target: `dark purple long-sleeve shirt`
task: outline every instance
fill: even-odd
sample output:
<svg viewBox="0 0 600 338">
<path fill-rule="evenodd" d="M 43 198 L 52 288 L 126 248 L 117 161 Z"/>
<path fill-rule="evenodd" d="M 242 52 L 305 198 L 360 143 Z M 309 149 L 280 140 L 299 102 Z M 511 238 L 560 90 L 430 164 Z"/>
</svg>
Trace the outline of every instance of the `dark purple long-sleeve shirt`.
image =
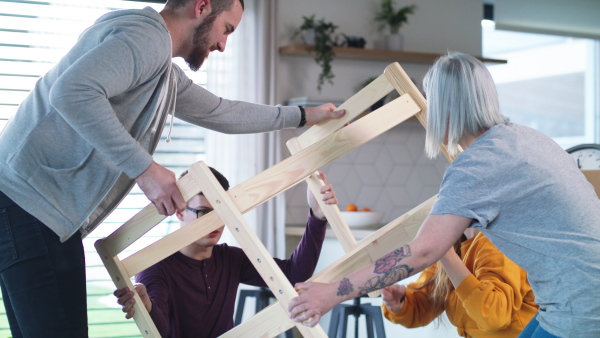
<svg viewBox="0 0 600 338">
<path fill-rule="evenodd" d="M 241 248 L 230 247 L 226 244 L 218 244 L 213 249 L 212 257 L 204 260 L 196 260 L 177 252 L 137 275 L 136 282 L 144 284 L 153 304 L 150 314 L 162 337 L 178 338 L 191 337 L 195 338 L 206 337 L 216 337 L 232 329 L 235 303 L 239 283 L 257 286 L 267 287 L 264 282 Z M 274 259 L 292 284 L 305 281 L 312 276 L 318 260 L 325 235 L 326 221 L 319 220 L 309 215 L 306 231 L 294 252 L 288 260 Z"/>
</svg>

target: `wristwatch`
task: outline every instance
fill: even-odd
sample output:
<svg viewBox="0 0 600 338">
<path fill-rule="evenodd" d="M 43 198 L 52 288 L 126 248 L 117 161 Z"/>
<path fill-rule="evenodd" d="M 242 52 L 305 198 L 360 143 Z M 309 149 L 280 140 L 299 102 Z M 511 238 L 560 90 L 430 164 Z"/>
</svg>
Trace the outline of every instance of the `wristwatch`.
<svg viewBox="0 0 600 338">
<path fill-rule="evenodd" d="M 570 148 L 566 150 L 573 158 L 577 163 L 578 167 L 582 170 L 600 170 L 600 144 L 582 144 Z"/>
</svg>

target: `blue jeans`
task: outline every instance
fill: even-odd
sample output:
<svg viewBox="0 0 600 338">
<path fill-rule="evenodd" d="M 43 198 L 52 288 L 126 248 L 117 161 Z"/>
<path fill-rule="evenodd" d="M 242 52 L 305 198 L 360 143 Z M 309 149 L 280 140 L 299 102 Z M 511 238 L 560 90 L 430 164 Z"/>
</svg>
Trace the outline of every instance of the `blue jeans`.
<svg viewBox="0 0 600 338">
<path fill-rule="evenodd" d="M 561 338 L 551 334 L 545 330 L 539 325 L 539 321 L 537 319 L 538 314 L 536 314 L 531 320 L 518 337 L 519 338 Z"/>
<path fill-rule="evenodd" d="M 45 225 L 17 205 L 0 191 L 0 286 L 7 315 L 13 338 L 30 337 L 35 338 L 42 337 L 79 338 L 88 337 L 85 268 L 85 260 L 81 236 L 76 234 L 62 244 L 58 236 Z"/>
</svg>

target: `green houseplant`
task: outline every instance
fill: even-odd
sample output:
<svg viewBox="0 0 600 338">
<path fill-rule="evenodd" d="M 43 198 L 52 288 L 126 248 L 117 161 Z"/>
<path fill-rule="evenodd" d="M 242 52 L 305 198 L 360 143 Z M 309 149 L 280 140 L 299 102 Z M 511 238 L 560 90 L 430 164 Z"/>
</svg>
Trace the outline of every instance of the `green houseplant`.
<svg viewBox="0 0 600 338">
<path fill-rule="evenodd" d="M 379 31 L 383 31 L 384 29 L 389 28 L 390 36 L 386 36 L 387 40 L 388 49 L 402 49 L 402 37 L 399 33 L 402 26 L 408 22 L 408 16 L 415 13 L 414 12 L 417 8 L 415 4 L 396 9 L 393 0 L 381 0 L 379 11 L 376 14 L 375 21 L 380 24 L 378 28 Z"/>
<path fill-rule="evenodd" d="M 320 92 L 323 85 L 326 81 L 333 85 L 334 75 L 331 68 L 331 63 L 335 56 L 333 48 L 334 46 L 334 36 L 335 30 L 339 27 L 330 22 L 326 22 L 324 19 L 316 20 L 314 14 L 309 17 L 303 16 L 303 23 L 295 32 L 293 38 L 294 38 L 300 34 L 304 44 L 311 45 L 310 49 L 315 52 L 315 61 L 321 68 L 321 73 L 319 74 L 317 90 Z"/>
</svg>

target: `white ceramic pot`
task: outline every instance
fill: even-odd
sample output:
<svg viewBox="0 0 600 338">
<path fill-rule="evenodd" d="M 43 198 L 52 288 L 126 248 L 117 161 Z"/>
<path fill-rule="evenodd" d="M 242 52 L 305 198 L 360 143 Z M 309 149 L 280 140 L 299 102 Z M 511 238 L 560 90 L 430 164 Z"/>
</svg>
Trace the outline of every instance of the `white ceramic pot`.
<svg viewBox="0 0 600 338">
<path fill-rule="evenodd" d="M 401 51 L 403 50 L 404 39 L 402 34 L 386 34 L 385 37 L 385 46 L 386 50 L 390 50 Z"/>
<path fill-rule="evenodd" d="M 311 29 L 304 30 L 303 33 L 304 43 L 308 45 L 314 45 L 315 43 L 315 30 L 311 28 Z"/>
</svg>

